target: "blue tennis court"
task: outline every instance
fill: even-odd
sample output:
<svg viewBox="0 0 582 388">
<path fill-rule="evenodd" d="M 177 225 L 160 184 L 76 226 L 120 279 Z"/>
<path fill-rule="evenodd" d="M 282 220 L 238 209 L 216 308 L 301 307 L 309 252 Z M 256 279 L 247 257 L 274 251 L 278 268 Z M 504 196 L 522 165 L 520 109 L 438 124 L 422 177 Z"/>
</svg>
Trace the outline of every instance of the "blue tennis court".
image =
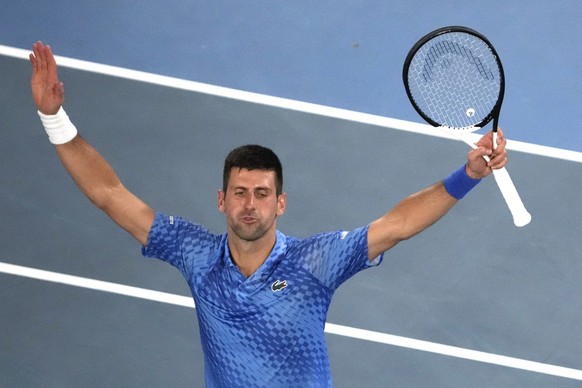
<svg viewBox="0 0 582 388">
<path fill-rule="evenodd" d="M 139 245 L 88 202 L 62 168 L 43 131 L 30 96 L 30 67 L 27 57 L 33 42 L 40 39 L 54 47 L 66 88 L 66 110 L 83 135 L 109 160 L 126 186 L 154 207 L 193 220 L 220 234 L 226 226 L 216 207 L 216 190 L 221 184 L 222 163 L 227 151 L 240 144 L 259 143 L 273 148 L 283 161 L 289 205 L 278 227 L 287 234 L 302 237 L 324 231 L 356 228 L 378 217 L 406 196 L 442 178 L 464 161 L 468 146 L 424 126 L 406 98 L 401 78 L 402 64 L 410 46 L 426 32 L 443 25 L 463 24 L 487 34 L 501 55 L 508 83 L 500 123 L 510 141 L 508 169 L 533 219 L 525 228 L 516 228 L 493 179 L 487 179 L 432 228 L 389 251 L 381 265 L 358 274 L 339 289 L 329 312 L 326 333 L 335 387 L 578 387 L 582 380 L 582 241 L 582 200 L 578 192 L 582 176 L 582 143 L 575 114 L 580 103 L 582 49 L 575 38 L 581 34 L 582 7 L 575 1 L 551 2 L 420 2 L 256 2 L 251 5 L 228 1 L 203 2 L 151 1 L 140 3 L 105 1 L 5 4 L 0 15 L 0 105 L 3 139 L 0 143 L 0 330 L 0 387 L 203 387 L 203 359 L 195 313 L 187 285 L 176 270 L 160 262 L 142 258 Z"/>
</svg>

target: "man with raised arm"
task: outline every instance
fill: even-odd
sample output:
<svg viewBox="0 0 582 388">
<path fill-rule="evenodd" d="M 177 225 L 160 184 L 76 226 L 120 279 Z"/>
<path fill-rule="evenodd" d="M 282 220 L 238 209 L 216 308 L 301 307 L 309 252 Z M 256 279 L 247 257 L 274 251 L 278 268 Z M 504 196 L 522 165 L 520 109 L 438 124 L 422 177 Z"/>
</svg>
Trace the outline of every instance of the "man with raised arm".
<svg viewBox="0 0 582 388">
<path fill-rule="evenodd" d="M 379 264 L 388 249 L 426 229 L 442 217 L 483 178 L 507 163 L 504 136 L 499 130 L 498 145 L 493 151 L 491 131 L 477 142 L 478 149 L 468 151 L 466 163 L 442 181 L 406 198 L 381 217 L 364 226 L 351 231 L 338 230 L 301 239 L 285 235 L 277 229 L 277 220 L 286 210 L 287 197 L 283 190 L 282 165 L 273 150 L 257 145 L 244 145 L 231 151 L 224 162 L 223 188 L 217 192 L 217 207 L 226 217 L 226 234 L 212 234 L 201 225 L 155 211 L 125 188 L 107 161 L 81 137 L 63 109 L 64 89 L 58 77 L 57 64 L 49 46 L 37 41 L 30 56 L 32 67 L 32 94 L 44 127 L 61 161 L 82 192 L 114 221 L 139 241 L 144 255 L 161 259 L 176 267 L 187 281 L 195 301 L 205 359 L 205 382 L 207 387 L 332 387 L 331 375 L 324 333 L 326 315 L 335 290 L 358 271 Z M 490 156 L 490 163 L 484 160 L 483 155 Z"/>
</svg>

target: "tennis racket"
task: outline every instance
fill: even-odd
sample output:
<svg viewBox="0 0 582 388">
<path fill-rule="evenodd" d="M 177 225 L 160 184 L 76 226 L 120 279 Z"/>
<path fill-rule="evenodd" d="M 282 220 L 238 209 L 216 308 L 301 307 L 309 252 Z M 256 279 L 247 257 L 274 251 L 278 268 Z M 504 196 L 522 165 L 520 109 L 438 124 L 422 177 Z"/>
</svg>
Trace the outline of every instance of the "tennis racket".
<svg viewBox="0 0 582 388">
<path fill-rule="evenodd" d="M 493 147 L 497 147 L 497 132 L 499 116 L 504 94 L 505 82 L 503 68 L 496 50 L 483 35 L 469 28 L 458 26 L 451 26 L 435 30 L 421 38 L 412 48 L 406 58 L 403 70 L 403 80 L 407 94 L 413 106 L 423 119 L 432 125 L 460 139 L 473 148 L 478 147 L 463 134 L 476 131 L 493 120 Z M 513 217 L 514 224 L 519 227 L 526 225 L 530 222 L 531 216 L 526 209 L 506 169 L 493 169 L 493 175 Z M 483 156 L 488 161 L 489 157 Z"/>
</svg>

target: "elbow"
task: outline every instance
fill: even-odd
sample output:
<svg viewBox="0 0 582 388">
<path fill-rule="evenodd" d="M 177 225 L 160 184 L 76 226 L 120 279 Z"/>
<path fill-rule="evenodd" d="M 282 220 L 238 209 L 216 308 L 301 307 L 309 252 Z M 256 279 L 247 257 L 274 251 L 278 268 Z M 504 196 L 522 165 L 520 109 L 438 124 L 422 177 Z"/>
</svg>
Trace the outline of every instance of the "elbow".
<svg viewBox="0 0 582 388">
<path fill-rule="evenodd" d="M 409 219 L 403 215 L 396 217 L 391 217 L 391 222 L 387 223 L 386 234 L 390 238 L 386 238 L 390 241 L 390 246 L 392 247 L 400 243 L 408 240 L 420 233 L 424 229 L 419 227 L 417 223 L 414 222 L 414 220 Z"/>
<path fill-rule="evenodd" d="M 111 207 L 116 197 L 116 193 L 119 193 L 123 188 L 120 183 L 114 186 L 108 186 L 104 187 L 93 195 L 88 195 L 89 200 L 98 208 L 103 211 L 107 213 Z"/>
</svg>

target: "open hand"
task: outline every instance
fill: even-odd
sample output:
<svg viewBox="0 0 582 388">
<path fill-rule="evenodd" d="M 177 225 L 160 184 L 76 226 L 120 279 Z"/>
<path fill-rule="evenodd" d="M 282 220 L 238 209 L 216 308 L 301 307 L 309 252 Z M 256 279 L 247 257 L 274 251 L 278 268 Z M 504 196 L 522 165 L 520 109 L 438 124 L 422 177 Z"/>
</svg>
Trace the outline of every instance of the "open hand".
<svg viewBox="0 0 582 388">
<path fill-rule="evenodd" d="M 32 67 L 32 73 L 31 86 L 33 98 L 38 110 L 42 113 L 49 115 L 56 114 L 63 103 L 64 99 L 64 90 L 63 83 L 59 81 L 56 61 L 52 53 L 50 46 L 46 46 L 40 41 L 33 44 L 33 52 L 29 56 Z"/>
</svg>

